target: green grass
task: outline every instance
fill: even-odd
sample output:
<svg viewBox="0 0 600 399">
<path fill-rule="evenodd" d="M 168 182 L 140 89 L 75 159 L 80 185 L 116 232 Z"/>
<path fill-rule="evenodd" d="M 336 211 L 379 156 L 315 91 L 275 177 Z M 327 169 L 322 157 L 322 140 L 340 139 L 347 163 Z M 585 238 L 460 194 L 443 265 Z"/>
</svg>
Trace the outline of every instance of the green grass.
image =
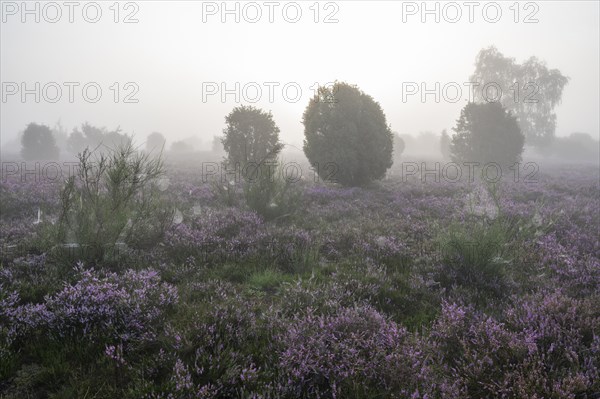
<svg viewBox="0 0 600 399">
<path fill-rule="evenodd" d="M 247 285 L 253 289 L 270 293 L 274 293 L 279 287 L 282 283 L 292 281 L 292 276 L 284 274 L 280 272 L 275 270 L 267 269 L 267 270 L 256 272 L 251 275 L 247 281 Z"/>
</svg>

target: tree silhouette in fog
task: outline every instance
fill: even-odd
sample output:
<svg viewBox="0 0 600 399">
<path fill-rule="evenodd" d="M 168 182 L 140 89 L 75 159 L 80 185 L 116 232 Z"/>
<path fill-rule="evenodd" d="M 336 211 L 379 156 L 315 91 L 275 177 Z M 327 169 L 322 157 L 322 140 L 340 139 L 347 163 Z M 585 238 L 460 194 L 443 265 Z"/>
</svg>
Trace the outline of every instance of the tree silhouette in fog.
<svg viewBox="0 0 600 399">
<path fill-rule="evenodd" d="M 100 128 L 86 122 L 82 124 L 80 129 L 76 127 L 74 128 L 67 141 L 67 146 L 70 152 L 75 155 L 82 153 L 86 148 L 92 150 L 93 150 L 102 145 L 113 149 L 127 144 L 132 138 L 126 134 L 121 133 L 121 129 L 118 126 L 115 130 L 109 131 L 104 127 Z M 104 147 L 101 151 L 106 150 Z"/>
<path fill-rule="evenodd" d="M 569 80 L 556 69 L 548 69 L 545 62 L 533 56 L 521 64 L 516 63 L 514 58 L 506 57 L 493 46 L 482 50 L 477 55 L 475 71 L 470 80 L 479 84 L 474 91 L 474 102 L 485 102 L 497 100 L 517 118 L 519 125 L 526 138 L 528 144 L 536 146 L 544 146 L 551 142 L 555 134 L 556 122 L 555 106 L 560 104 L 563 90 Z M 501 92 L 494 93 L 499 88 Z M 497 98 L 500 93 L 502 97 Z"/>
<path fill-rule="evenodd" d="M 21 139 L 22 148 L 20 153 L 25 160 L 54 160 L 58 159 L 60 150 L 57 145 L 51 129 L 47 126 L 42 124 L 30 123 L 25 130 Z"/>
<path fill-rule="evenodd" d="M 555 157 L 571 162 L 591 162 L 596 163 L 600 162 L 600 142 L 587 133 L 579 132 L 575 132 L 566 137 L 556 137 L 550 145 L 540 149 L 541 155 Z"/>
<path fill-rule="evenodd" d="M 525 138 L 520 129 L 516 118 L 499 103 L 493 102 L 489 103 L 469 103 L 461 110 L 461 114 L 454 131 L 450 147 L 452 161 L 457 162 L 478 162 L 480 166 L 494 162 L 498 164 L 503 168 L 507 168 L 520 161 L 524 146 Z"/>
<path fill-rule="evenodd" d="M 260 163 L 269 160 L 274 160 L 283 147 L 279 140 L 279 129 L 275 123 L 272 114 L 251 106 L 241 106 L 233 109 L 231 113 L 226 116 L 226 127 L 223 131 L 222 145 L 227 153 L 227 159 L 230 165 L 238 165 L 243 166 L 251 162 Z"/>
<path fill-rule="evenodd" d="M 162 151 L 165 145 L 166 141 L 165 137 L 160 133 L 158 132 L 152 132 L 148 137 L 146 141 L 146 148 L 147 152 L 158 152 Z"/>
<path fill-rule="evenodd" d="M 99 145 L 102 141 L 105 131 L 86 122 L 87 123 L 82 124 L 81 129 L 75 127 L 67 140 L 67 145 L 70 152 L 75 155 L 81 153 L 85 148 L 89 148 L 93 149 Z"/>
</svg>

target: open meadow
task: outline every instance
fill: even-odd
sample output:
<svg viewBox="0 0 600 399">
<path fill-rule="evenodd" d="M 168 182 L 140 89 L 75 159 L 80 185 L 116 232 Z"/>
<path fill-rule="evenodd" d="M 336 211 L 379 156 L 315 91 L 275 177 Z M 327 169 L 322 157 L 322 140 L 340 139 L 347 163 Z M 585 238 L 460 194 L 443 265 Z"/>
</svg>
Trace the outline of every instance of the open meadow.
<svg viewBox="0 0 600 399">
<path fill-rule="evenodd" d="M 306 177 L 294 182 L 290 209 L 276 217 L 262 216 L 248 207 L 236 184 L 203 174 L 200 163 L 167 164 L 165 176 L 154 182 L 164 196 L 162 206 L 175 210 L 172 222 L 160 240 L 134 248 L 116 244 L 105 248 L 101 260 L 86 247 L 50 244 L 48 238 L 60 215 L 62 182 L 51 182 L 17 173 L 0 184 L 2 260 L 0 271 L 0 392 L 7 398 L 59 397 L 272 398 L 326 397 L 471 398 L 496 397 L 525 398 L 594 398 L 600 393 L 600 310 L 599 178 L 597 166 L 541 166 L 529 181 L 506 178 L 494 184 L 480 180 L 455 181 L 394 168 L 390 177 L 365 188 L 345 188 Z"/>
</svg>

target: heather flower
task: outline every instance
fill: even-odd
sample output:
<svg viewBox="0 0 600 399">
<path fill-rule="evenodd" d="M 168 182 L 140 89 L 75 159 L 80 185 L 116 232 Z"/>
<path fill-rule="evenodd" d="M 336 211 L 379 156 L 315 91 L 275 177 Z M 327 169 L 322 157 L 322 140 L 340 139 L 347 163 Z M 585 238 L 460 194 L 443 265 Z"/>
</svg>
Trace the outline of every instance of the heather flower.
<svg viewBox="0 0 600 399">
<path fill-rule="evenodd" d="M 110 359 L 115 362 L 118 366 L 122 366 L 126 364 L 125 360 L 123 357 L 123 347 L 122 343 L 117 345 L 106 345 L 105 350 L 105 355 Z"/>
<path fill-rule="evenodd" d="M 67 285 L 59 292 L 45 298 L 45 302 L 40 304 L 26 304 L 10 308 L 5 312 L 9 319 L 9 325 L 15 336 L 23 338 L 34 331 L 44 331 L 50 338 L 59 340 L 69 337 L 82 341 L 111 340 L 126 342 L 149 340 L 153 340 L 156 334 L 153 327 L 163 316 L 166 309 L 177 302 L 178 296 L 176 288 L 162 282 L 156 272 L 150 270 L 138 271 L 129 270 L 120 276 L 111 272 L 104 276 L 95 271 L 87 270 L 82 272 L 81 278 L 75 285 Z M 15 301 L 14 296 L 11 301 L 14 306 Z"/>
<path fill-rule="evenodd" d="M 288 392 L 293 397 L 346 397 L 361 392 L 365 394 L 372 391 L 392 391 L 400 397 L 420 397 L 417 391 L 426 392 L 429 388 L 421 385 L 421 380 L 430 374 L 427 363 L 419 351 L 407 350 L 411 345 L 408 332 L 369 306 L 344 308 L 331 315 L 316 315 L 313 310 L 308 308 L 305 315 L 295 317 L 281 337 L 282 350 L 279 365 L 288 381 Z"/>
<path fill-rule="evenodd" d="M 507 310 L 505 320 L 501 321 L 467 307 L 447 303 L 443 305 L 442 314 L 433 327 L 430 338 L 436 356 L 447 381 L 455 381 L 467 397 L 490 397 L 497 395 L 504 397 L 567 397 L 572 398 L 596 392 L 598 388 L 599 366 L 594 332 L 600 327 L 600 317 L 591 310 L 594 303 L 570 299 L 558 293 L 545 293 L 528 300 L 521 300 Z"/>
</svg>

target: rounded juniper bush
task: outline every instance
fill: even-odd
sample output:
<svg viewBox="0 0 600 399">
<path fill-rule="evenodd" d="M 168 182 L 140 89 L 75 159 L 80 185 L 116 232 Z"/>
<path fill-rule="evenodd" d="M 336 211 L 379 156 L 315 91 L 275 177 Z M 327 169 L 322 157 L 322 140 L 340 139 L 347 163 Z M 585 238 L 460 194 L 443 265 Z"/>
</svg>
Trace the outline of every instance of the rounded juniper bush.
<svg viewBox="0 0 600 399">
<path fill-rule="evenodd" d="M 323 180 L 335 181 L 347 186 L 359 186 L 384 177 L 385 173 L 392 165 L 393 135 L 380 104 L 356 87 L 346 83 L 337 82 L 331 87 L 321 87 L 318 92 L 310 101 L 303 115 L 303 122 L 305 129 L 304 152 L 312 166 Z"/>
</svg>

